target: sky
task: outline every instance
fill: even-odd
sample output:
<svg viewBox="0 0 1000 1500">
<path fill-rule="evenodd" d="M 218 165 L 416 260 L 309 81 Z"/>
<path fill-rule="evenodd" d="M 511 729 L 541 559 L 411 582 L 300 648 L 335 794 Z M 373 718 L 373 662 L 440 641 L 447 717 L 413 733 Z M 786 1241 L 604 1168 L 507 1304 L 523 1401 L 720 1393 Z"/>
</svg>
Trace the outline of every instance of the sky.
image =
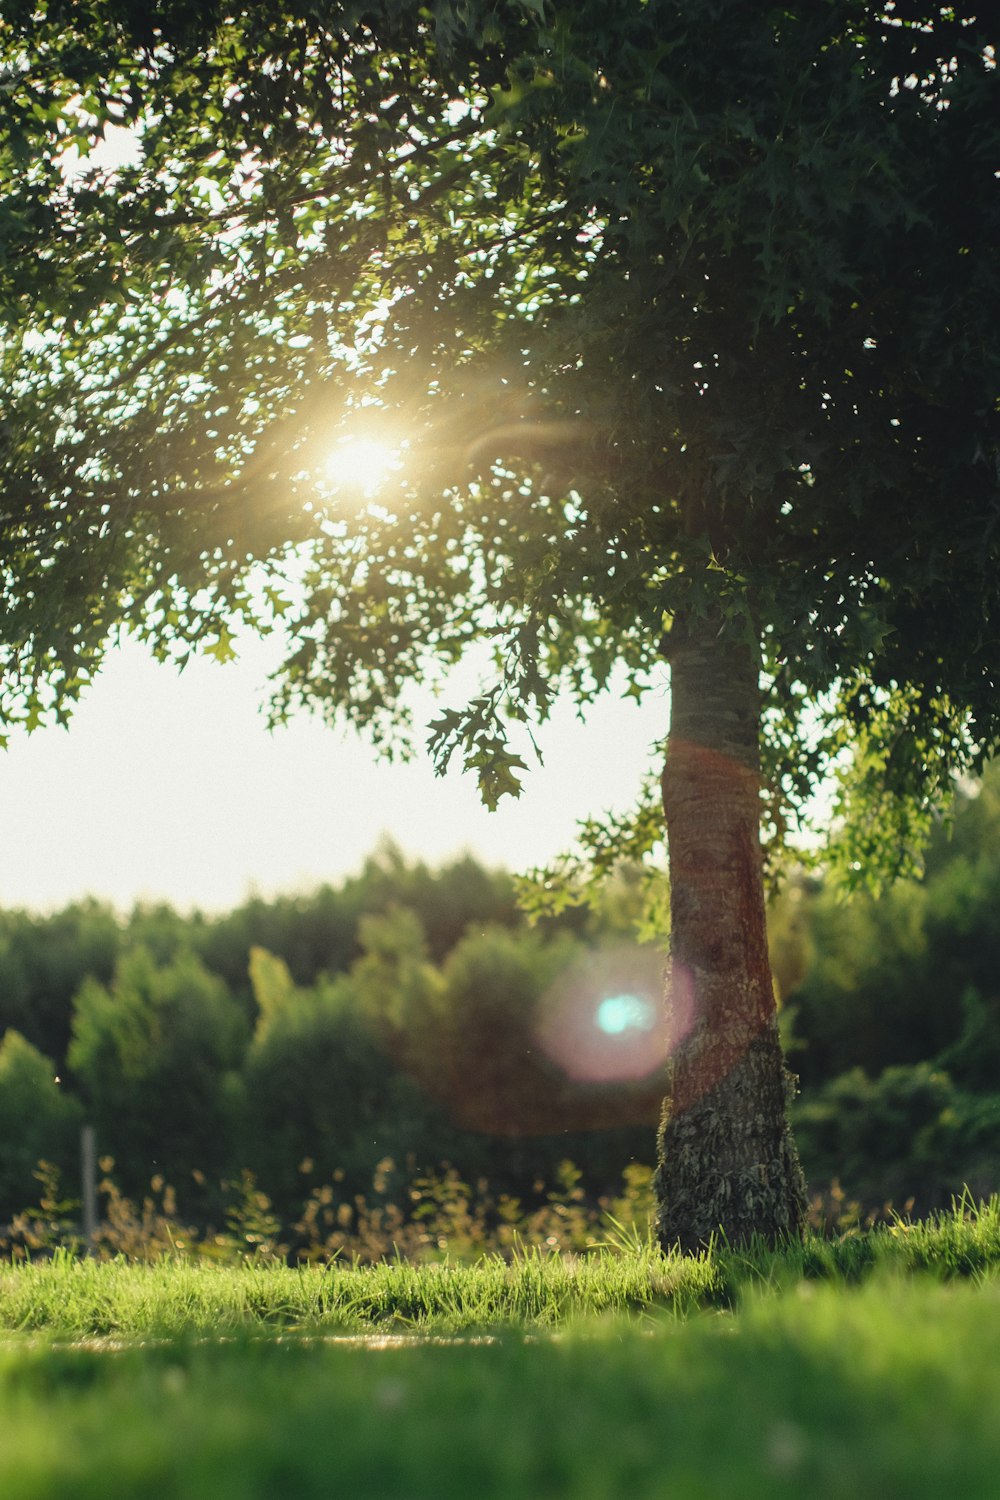
<svg viewBox="0 0 1000 1500">
<path fill-rule="evenodd" d="M 181 910 L 226 911 L 254 892 L 264 896 L 308 891 L 357 871 L 385 835 L 409 856 L 437 865 L 467 849 L 487 865 L 523 871 L 571 847 L 578 818 L 628 808 L 651 761 L 651 747 L 666 733 L 669 699 L 666 687 L 651 692 L 642 704 L 608 693 L 581 723 L 567 701 L 538 736 L 545 764 L 528 772 L 520 800 L 504 799 L 493 814 L 482 807 L 473 778 L 462 773 L 457 756 L 445 778 L 436 777 L 425 754 L 412 764 L 381 764 L 365 741 L 305 714 L 272 733 L 265 725 L 266 677 L 276 661 L 276 643 L 244 636 L 236 664 L 193 658 L 183 673 L 157 662 L 133 639 L 116 648 L 68 726 L 12 736 L 9 749 L 0 753 L 0 907 L 50 911 L 90 894 L 126 912 L 137 902 L 167 901 Z M 435 701 L 427 694 L 425 718 L 435 715 Z M 445 704 L 464 701 L 458 686 Z"/>
</svg>

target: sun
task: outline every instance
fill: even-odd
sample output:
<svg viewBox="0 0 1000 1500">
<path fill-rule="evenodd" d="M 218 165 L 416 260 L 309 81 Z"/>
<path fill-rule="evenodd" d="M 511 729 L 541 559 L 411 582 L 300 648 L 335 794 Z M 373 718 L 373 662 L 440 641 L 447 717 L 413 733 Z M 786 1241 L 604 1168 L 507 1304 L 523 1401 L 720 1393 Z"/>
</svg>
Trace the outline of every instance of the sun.
<svg viewBox="0 0 1000 1500">
<path fill-rule="evenodd" d="M 382 487 L 391 473 L 399 467 L 399 449 L 388 442 L 371 437 L 355 435 L 342 438 L 326 457 L 324 465 L 327 478 L 338 490 L 371 497 Z"/>
</svg>

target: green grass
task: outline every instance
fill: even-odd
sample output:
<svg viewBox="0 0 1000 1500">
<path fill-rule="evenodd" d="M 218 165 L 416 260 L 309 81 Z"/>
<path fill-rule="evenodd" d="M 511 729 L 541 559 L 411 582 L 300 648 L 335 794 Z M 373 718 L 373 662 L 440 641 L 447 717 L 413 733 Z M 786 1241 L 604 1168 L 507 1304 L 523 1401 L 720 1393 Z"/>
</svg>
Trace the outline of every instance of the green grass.
<svg viewBox="0 0 1000 1500">
<path fill-rule="evenodd" d="M 290 1329 L 306 1332 L 356 1332 L 387 1327 L 453 1333 L 490 1328 L 545 1329 L 593 1316 L 636 1314 L 658 1308 L 683 1316 L 698 1309 L 737 1307 L 750 1290 L 793 1288 L 798 1282 L 824 1280 L 850 1285 L 876 1274 L 925 1272 L 942 1279 L 1000 1270 L 1000 1200 L 984 1205 L 961 1204 L 956 1211 L 924 1223 L 899 1223 L 829 1241 L 813 1238 L 778 1253 L 761 1247 L 736 1252 L 720 1247 L 699 1257 L 663 1255 L 657 1247 L 637 1240 L 580 1257 L 526 1253 L 509 1262 L 490 1256 L 473 1265 L 391 1263 L 361 1267 L 334 1262 L 327 1267 L 294 1269 L 268 1262 L 222 1266 L 188 1257 L 164 1258 L 151 1264 L 76 1259 L 59 1251 L 52 1260 L 0 1266 L 0 1332 L 38 1332 L 65 1340 L 106 1336 L 145 1339 Z"/>
<path fill-rule="evenodd" d="M 493 1497 L 717 1497 L 843 1496 L 875 1492 L 909 1497 L 995 1497 L 1000 1463 L 1000 1287 L 992 1280 L 981 1285 L 875 1281 L 855 1290 L 806 1283 L 809 1291 L 754 1299 L 738 1314 L 714 1313 L 683 1321 L 659 1315 L 639 1326 L 599 1320 L 562 1335 L 503 1334 L 494 1342 L 423 1343 L 414 1337 L 380 1347 L 296 1339 L 167 1344 L 110 1352 L 84 1348 L 7 1347 L 0 1352 L 0 1493 L 24 1499 L 115 1500 L 230 1500 L 355 1496 L 489 1500 Z"/>
<path fill-rule="evenodd" d="M 150 1265 L 76 1260 L 65 1254 L 48 1263 L 20 1264 L 0 1269 L 0 1330 L 42 1333 L 65 1341 L 99 1337 L 152 1339 L 295 1330 L 299 1332 L 425 1331 L 452 1334 L 487 1328 L 548 1329 L 585 1317 L 640 1312 L 656 1305 L 688 1312 L 724 1296 L 719 1267 L 713 1258 L 665 1257 L 651 1247 L 630 1255 L 605 1254 L 582 1258 L 529 1254 L 510 1265 L 494 1256 L 473 1265 L 391 1263 L 368 1267 L 290 1268 L 268 1263 L 223 1267 L 193 1261 L 164 1259 Z"/>
<path fill-rule="evenodd" d="M 0 1269 L 0 1495 L 26 1500 L 133 1500 L 318 1500 L 342 1494 L 373 1500 L 499 1500 L 507 1497 L 654 1500 L 854 1495 L 995 1497 L 1000 1491 L 1000 1216 L 995 1205 L 919 1224 L 773 1253 L 716 1251 L 697 1260 L 663 1256 L 646 1246 L 574 1260 L 529 1255 L 511 1265 L 307 1269 L 248 1265 L 227 1269 L 177 1261 L 148 1266 L 70 1261 Z"/>
</svg>

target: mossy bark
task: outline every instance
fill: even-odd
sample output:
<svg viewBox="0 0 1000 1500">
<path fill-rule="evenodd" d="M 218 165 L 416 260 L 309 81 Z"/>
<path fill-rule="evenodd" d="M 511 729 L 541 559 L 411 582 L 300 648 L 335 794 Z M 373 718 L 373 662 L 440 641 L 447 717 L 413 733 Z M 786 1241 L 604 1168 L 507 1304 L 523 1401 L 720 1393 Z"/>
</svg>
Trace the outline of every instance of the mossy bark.
<svg viewBox="0 0 1000 1500">
<path fill-rule="evenodd" d="M 728 637 L 717 620 L 689 620 L 676 634 L 671 653 L 671 725 L 662 784 L 670 864 L 672 937 L 668 995 L 676 1041 L 658 1140 L 657 1194 L 659 1235 L 663 1245 L 695 1249 L 721 1230 L 731 1244 L 759 1235 L 772 1242 L 801 1233 L 805 1210 L 804 1183 L 786 1112 L 794 1084 L 783 1063 L 768 955 L 760 844 L 759 679 L 752 653 L 743 642 Z"/>
</svg>

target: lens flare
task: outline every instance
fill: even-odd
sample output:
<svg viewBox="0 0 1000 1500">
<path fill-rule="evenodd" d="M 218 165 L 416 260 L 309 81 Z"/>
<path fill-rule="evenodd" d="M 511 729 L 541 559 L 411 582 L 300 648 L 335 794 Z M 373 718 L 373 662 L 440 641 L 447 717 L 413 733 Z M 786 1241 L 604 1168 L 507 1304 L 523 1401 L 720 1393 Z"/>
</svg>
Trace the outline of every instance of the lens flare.
<svg viewBox="0 0 1000 1500">
<path fill-rule="evenodd" d="M 657 1072 L 689 1030 L 693 1014 L 692 999 L 683 986 L 673 985 L 673 1001 L 668 1010 L 664 999 L 663 955 L 648 949 L 621 947 L 595 953 L 566 972 L 542 1000 L 537 1036 L 541 1046 L 568 1078 L 585 1083 L 637 1082 Z"/>
<path fill-rule="evenodd" d="M 656 1011 L 648 999 L 642 996 L 631 994 L 617 994 L 601 1001 L 596 1009 L 595 1022 L 598 1029 L 609 1036 L 618 1036 L 631 1030 L 650 1031 L 656 1023 Z"/>
</svg>

